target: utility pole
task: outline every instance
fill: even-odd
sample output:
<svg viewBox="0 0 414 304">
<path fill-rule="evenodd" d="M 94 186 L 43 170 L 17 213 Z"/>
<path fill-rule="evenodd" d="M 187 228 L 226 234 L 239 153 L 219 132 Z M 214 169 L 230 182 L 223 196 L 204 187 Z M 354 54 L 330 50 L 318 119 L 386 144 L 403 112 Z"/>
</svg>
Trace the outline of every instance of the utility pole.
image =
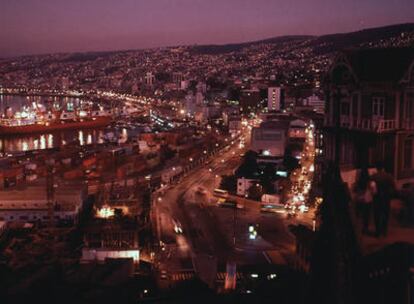
<svg viewBox="0 0 414 304">
<path fill-rule="evenodd" d="M 236 228 L 237 212 L 237 203 L 236 201 L 236 205 L 234 209 L 233 220 L 233 244 L 235 250 L 236 248 Z"/>
<path fill-rule="evenodd" d="M 46 185 L 46 193 L 48 210 L 49 222 L 49 226 L 52 228 L 54 225 L 54 214 L 55 204 L 54 199 L 55 201 L 54 194 L 54 175 L 55 171 L 54 164 L 54 160 L 48 160 L 46 166 L 47 166 Z"/>
</svg>

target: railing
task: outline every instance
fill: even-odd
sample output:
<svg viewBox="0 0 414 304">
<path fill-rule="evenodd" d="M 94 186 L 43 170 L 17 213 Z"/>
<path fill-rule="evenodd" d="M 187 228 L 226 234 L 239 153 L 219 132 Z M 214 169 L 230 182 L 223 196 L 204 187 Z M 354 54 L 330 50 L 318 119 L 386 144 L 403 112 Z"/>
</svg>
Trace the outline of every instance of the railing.
<svg viewBox="0 0 414 304">
<path fill-rule="evenodd" d="M 361 119 L 353 118 L 351 127 L 357 129 L 367 130 L 371 130 L 372 128 L 372 121 L 368 119 Z"/>
<path fill-rule="evenodd" d="M 378 130 L 381 131 L 388 131 L 395 130 L 396 128 L 396 121 L 393 119 L 389 120 L 385 120 L 373 121 L 378 123 Z"/>
<path fill-rule="evenodd" d="M 396 121 L 393 119 L 387 119 L 389 120 L 381 119 L 372 119 L 360 118 L 362 119 L 355 118 L 349 119 L 345 120 L 344 119 L 344 123 L 341 122 L 341 126 L 348 127 L 351 129 L 355 129 L 367 131 L 378 132 L 382 132 L 391 131 L 396 129 Z"/>
<path fill-rule="evenodd" d="M 402 124 L 402 128 L 408 130 L 414 130 L 414 118 L 412 119 L 405 119 Z"/>
</svg>

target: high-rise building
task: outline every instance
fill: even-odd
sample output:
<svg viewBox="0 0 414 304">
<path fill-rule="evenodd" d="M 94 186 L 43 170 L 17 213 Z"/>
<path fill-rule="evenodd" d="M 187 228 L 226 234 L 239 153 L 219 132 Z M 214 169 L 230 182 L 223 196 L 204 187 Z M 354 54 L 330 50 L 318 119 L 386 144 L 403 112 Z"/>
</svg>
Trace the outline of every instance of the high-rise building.
<svg viewBox="0 0 414 304">
<path fill-rule="evenodd" d="M 155 77 L 152 72 L 147 72 L 145 78 L 145 82 L 148 86 L 152 86 L 154 84 L 155 78 Z"/>
<path fill-rule="evenodd" d="M 174 83 L 178 86 L 180 86 L 182 81 L 184 80 L 183 74 L 180 72 L 174 72 L 172 76 L 173 80 L 173 84 Z"/>
<path fill-rule="evenodd" d="M 195 96 L 195 101 L 197 105 L 199 105 L 203 104 L 204 100 L 204 96 L 203 93 L 198 91 Z"/>
<path fill-rule="evenodd" d="M 279 111 L 281 107 L 281 88 L 279 87 L 269 87 L 268 90 L 268 103 L 267 108 L 268 106 L 268 111 Z"/>
<path fill-rule="evenodd" d="M 243 113 L 249 113 L 253 112 L 253 113 L 257 112 L 257 110 L 261 108 L 261 104 L 260 102 L 261 98 L 260 94 L 260 90 L 256 89 L 246 89 L 241 91 L 240 100 L 240 111 Z"/>
</svg>

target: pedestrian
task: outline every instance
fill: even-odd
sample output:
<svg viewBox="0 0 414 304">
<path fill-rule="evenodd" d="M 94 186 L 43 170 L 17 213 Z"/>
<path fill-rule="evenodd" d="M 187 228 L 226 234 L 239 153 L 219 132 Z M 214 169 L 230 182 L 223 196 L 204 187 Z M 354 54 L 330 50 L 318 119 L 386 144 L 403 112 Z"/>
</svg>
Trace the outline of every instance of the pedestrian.
<svg viewBox="0 0 414 304">
<path fill-rule="evenodd" d="M 368 234 L 369 230 L 369 224 L 374 196 L 377 191 L 375 182 L 370 178 L 369 173 L 367 168 L 362 168 L 359 173 L 359 175 L 354 186 L 353 193 L 354 200 L 358 214 L 362 219 L 362 234 Z"/>
<path fill-rule="evenodd" d="M 395 194 L 395 185 L 393 177 L 385 171 L 383 164 L 379 162 L 376 167 L 377 167 L 377 172 L 372 176 L 372 180 L 375 181 L 377 190 L 375 195 L 373 203 L 374 207 L 374 213 L 376 232 L 376 236 L 378 237 L 387 235 L 389 218 L 390 214 L 390 206 L 391 200 Z"/>
</svg>

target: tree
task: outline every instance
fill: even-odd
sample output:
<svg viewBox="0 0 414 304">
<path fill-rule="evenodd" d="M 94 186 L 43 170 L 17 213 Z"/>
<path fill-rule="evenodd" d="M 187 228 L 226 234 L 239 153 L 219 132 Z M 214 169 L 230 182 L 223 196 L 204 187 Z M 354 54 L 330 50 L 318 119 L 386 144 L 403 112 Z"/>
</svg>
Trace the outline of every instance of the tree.
<svg viewBox="0 0 414 304">
<path fill-rule="evenodd" d="M 171 149 L 169 145 L 162 145 L 160 149 L 160 153 L 163 160 L 168 160 L 174 157 L 176 152 L 175 151 Z"/>
<path fill-rule="evenodd" d="M 288 195 L 292 186 L 291 180 L 288 178 L 282 178 L 278 183 L 278 193 L 280 194 L 281 200 L 282 202 L 286 202 L 288 198 Z"/>
<path fill-rule="evenodd" d="M 234 175 L 224 175 L 221 180 L 220 187 L 221 189 L 229 191 L 231 193 L 235 193 L 237 190 L 237 177 Z"/>
<path fill-rule="evenodd" d="M 285 155 L 283 160 L 283 164 L 288 171 L 291 171 L 295 169 L 300 167 L 299 162 L 294 156 L 293 158 L 292 152 L 290 149 L 286 149 Z"/>
<path fill-rule="evenodd" d="M 261 186 L 257 184 L 253 184 L 248 190 L 248 197 L 251 199 L 255 200 L 260 201 L 263 194 L 263 191 Z"/>
<path fill-rule="evenodd" d="M 241 165 L 236 171 L 236 176 L 239 176 L 248 177 L 257 175 L 258 170 L 257 157 L 257 153 L 253 151 L 250 150 L 245 153 L 243 160 L 243 162 Z"/>
<path fill-rule="evenodd" d="M 264 167 L 263 172 L 260 183 L 262 185 L 264 192 L 270 194 L 274 194 L 275 192 L 274 186 L 274 182 L 276 178 L 276 170 L 274 165 L 269 163 Z"/>
<path fill-rule="evenodd" d="M 229 87 L 228 98 L 231 100 L 235 100 L 239 101 L 240 100 L 240 96 L 241 94 L 240 89 L 236 88 L 232 88 L 234 87 L 230 88 Z"/>
</svg>

